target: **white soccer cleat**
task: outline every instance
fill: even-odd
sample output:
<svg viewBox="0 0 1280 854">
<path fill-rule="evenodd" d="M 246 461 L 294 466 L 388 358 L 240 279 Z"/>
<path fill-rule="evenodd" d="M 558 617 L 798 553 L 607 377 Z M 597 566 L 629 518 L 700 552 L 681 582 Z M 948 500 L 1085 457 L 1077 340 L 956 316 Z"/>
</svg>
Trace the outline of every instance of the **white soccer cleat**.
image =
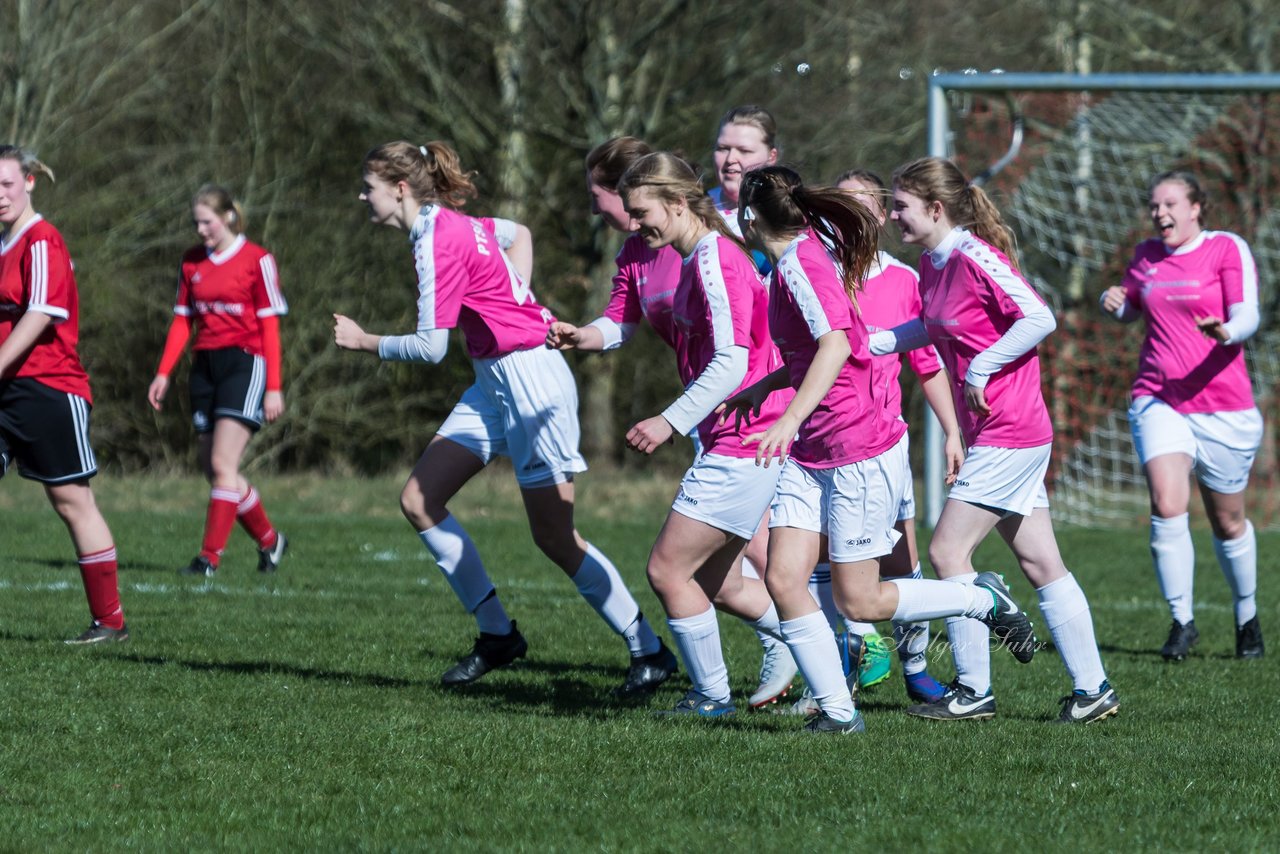
<svg viewBox="0 0 1280 854">
<path fill-rule="evenodd" d="M 761 667 L 758 687 L 747 700 L 751 709 L 759 709 L 777 702 L 789 689 L 798 671 L 796 663 L 785 643 L 771 637 L 764 641 L 764 656 Z"/>
</svg>

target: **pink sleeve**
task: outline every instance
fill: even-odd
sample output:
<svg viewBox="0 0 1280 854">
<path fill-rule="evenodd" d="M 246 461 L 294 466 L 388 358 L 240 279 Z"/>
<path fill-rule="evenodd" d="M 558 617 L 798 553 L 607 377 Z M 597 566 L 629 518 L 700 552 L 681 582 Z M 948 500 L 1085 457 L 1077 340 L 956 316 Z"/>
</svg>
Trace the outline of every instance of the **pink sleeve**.
<svg viewBox="0 0 1280 854">
<path fill-rule="evenodd" d="M 616 261 L 618 270 L 613 279 L 612 289 L 607 305 L 602 312 L 602 316 L 619 324 L 628 323 L 640 323 L 644 318 L 640 302 L 635 270 L 634 260 L 627 258 L 626 244 L 617 255 Z"/>
<path fill-rule="evenodd" d="M 727 241 L 718 242 L 721 253 L 719 269 L 722 291 L 727 299 L 727 305 L 717 306 L 708 293 L 708 301 L 714 311 L 728 312 L 732 331 L 731 340 L 727 340 L 723 333 L 722 320 L 713 319 L 716 350 L 733 345 L 751 347 L 751 326 L 755 295 L 753 289 L 760 286 L 755 267 L 743 253 Z"/>
<path fill-rule="evenodd" d="M 903 354 L 904 359 L 917 377 L 924 378 L 931 376 L 941 370 L 941 365 L 936 352 L 932 346 L 927 346 L 909 351 Z"/>
<path fill-rule="evenodd" d="M 1125 291 L 1127 303 L 1136 311 L 1141 312 L 1143 307 L 1142 300 L 1142 294 L 1143 282 L 1135 272 L 1142 260 L 1140 246 L 1126 269 L 1126 272 L 1121 284 Z"/>
<path fill-rule="evenodd" d="M 1229 238 L 1227 250 L 1223 252 L 1219 275 L 1222 283 L 1224 311 L 1232 305 L 1246 302 L 1246 265 L 1253 276 L 1252 287 L 1256 302 L 1256 272 L 1253 268 L 1253 260 L 1251 254 L 1247 266 L 1243 255 L 1249 251 L 1242 240 Z"/>
</svg>

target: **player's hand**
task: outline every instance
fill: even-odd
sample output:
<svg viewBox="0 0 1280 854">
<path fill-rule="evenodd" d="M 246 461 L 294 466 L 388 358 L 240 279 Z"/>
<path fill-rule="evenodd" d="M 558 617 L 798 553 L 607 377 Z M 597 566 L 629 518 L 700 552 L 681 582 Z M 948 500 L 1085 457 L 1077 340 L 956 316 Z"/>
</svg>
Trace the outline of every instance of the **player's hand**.
<svg viewBox="0 0 1280 854">
<path fill-rule="evenodd" d="M 768 468 L 773 458 L 777 457 L 780 464 L 784 463 L 797 432 L 797 427 L 783 414 L 768 430 L 746 436 L 742 440 L 743 445 L 759 442 L 755 459 L 756 465 Z"/>
<path fill-rule="evenodd" d="M 674 430 L 671 425 L 663 416 L 659 415 L 643 420 L 632 427 L 626 435 L 626 444 L 631 449 L 644 454 L 651 454 L 660 446 L 673 438 Z"/>
<path fill-rule="evenodd" d="M 562 350 L 569 350 L 576 349 L 581 342 L 582 336 L 580 328 L 570 323 L 562 321 L 556 321 L 549 326 L 546 337 L 546 346 L 551 349 Z"/>
<path fill-rule="evenodd" d="M 1222 318 L 1211 316 L 1205 317 L 1193 317 L 1194 321 L 1198 329 L 1208 338 L 1224 343 L 1228 340 L 1230 336 L 1229 332 L 1225 328 Z"/>
<path fill-rule="evenodd" d="M 945 485 L 953 485 L 964 460 L 965 452 L 962 438 L 958 431 L 952 435 L 946 436 L 944 446 L 944 457 L 946 461 L 946 467 Z"/>
<path fill-rule="evenodd" d="M 985 389 L 966 382 L 964 388 L 964 396 L 966 404 L 970 411 L 983 417 L 989 416 L 992 411 L 985 399 Z"/>
<path fill-rule="evenodd" d="M 368 349 L 366 342 L 366 333 L 356 322 L 343 315 L 334 313 L 333 317 L 335 322 L 334 331 L 334 340 L 336 345 L 342 349 L 355 350 L 364 350 Z"/>
<path fill-rule="evenodd" d="M 717 425 L 724 425 L 732 416 L 735 420 L 734 425 L 735 429 L 741 429 L 744 424 L 750 425 L 751 419 L 759 416 L 761 408 L 769 393 L 756 391 L 756 387 L 753 385 L 732 396 L 715 408 L 714 413 L 720 416 L 717 420 Z"/>
<path fill-rule="evenodd" d="M 264 416 L 268 422 L 273 422 L 284 413 L 285 409 L 283 394 L 279 391 L 269 391 L 265 393 L 264 402 Z"/>
<path fill-rule="evenodd" d="M 148 401 L 154 410 L 158 411 L 162 410 L 164 400 L 167 394 L 169 384 L 169 380 L 168 376 L 158 375 L 153 380 L 148 391 Z"/>
<path fill-rule="evenodd" d="M 1121 286 L 1113 286 L 1104 291 L 1101 305 L 1105 311 L 1114 315 L 1121 310 L 1127 299 L 1125 288 Z"/>
</svg>

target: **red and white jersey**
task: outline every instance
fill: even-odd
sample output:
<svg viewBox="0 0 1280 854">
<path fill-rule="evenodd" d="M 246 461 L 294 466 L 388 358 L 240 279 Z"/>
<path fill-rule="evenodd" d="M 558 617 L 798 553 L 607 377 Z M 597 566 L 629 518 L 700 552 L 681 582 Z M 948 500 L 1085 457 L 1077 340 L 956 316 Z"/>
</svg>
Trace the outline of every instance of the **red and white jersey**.
<svg viewBox="0 0 1280 854">
<path fill-rule="evenodd" d="M 1136 378 L 1132 390 L 1133 397 L 1155 396 L 1182 414 L 1247 410 L 1255 406 L 1242 344 L 1225 345 L 1203 335 L 1195 325 L 1195 318 L 1213 316 L 1226 320 L 1232 304 L 1257 303 L 1258 278 L 1253 256 L 1244 240 L 1231 232 L 1203 231 L 1197 237 L 1172 252 L 1158 239 L 1147 240 L 1137 246 L 1123 282 L 1129 304 L 1144 314 L 1147 326 Z"/>
<path fill-rule="evenodd" d="M 769 334 L 767 290 L 748 257 L 735 242 L 713 231 L 702 238 L 683 264 L 673 304 L 678 371 L 686 387 L 702 374 L 718 350 L 740 345 L 747 349 L 748 368 L 743 381 L 731 395 L 753 384 L 782 366 L 781 357 Z M 743 447 L 741 437 L 768 429 L 785 409 L 793 394 L 790 390 L 771 393 L 758 416 L 738 427 L 732 417 L 723 426 L 716 423 L 719 417 L 713 411 L 697 427 L 704 452 L 733 457 L 754 457 L 755 447 Z"/>
<path fill-rule="evenodd" d="M 638 234 L 627 237 L 616 258 L 618 273 L 614 276 L 611 294 L 602 316 L 618 324 L 638 324 L 642 319 L 647 320 L 656 333 L 671 347 L 676 347 L 672 306 L 681 271 L 681 257 L 675 249 L 669 246 L 654 250 Z"/>
<path fill-rule="evenodd" d="M 287 314 L 288 306 L 280 290 L 275 260 L 268 251 L 240 235 L 227 250 L 216 254 L 201 244 L 189 250 L 183 255 L 174 314 L 194 318 L 196 326 L 194 350 L 237 348 L 257 356 L 264 356 L 260 318 Z"/>
<path fill-rule="evenodd" d="M 797 462 L 813 468 L 830 468 L 868 460 L 892 448 L 906 431 L 906 424 L 885 408 L 884 389 L 869 349 L 869 330 L 855 312 L 844 288 L 840 267 L 817 236 L 807 231 L 791 242 L 779 260 L 770 278 L 769 321 L 771 333 L 789 370 L 791 387 L 799 389 L 818 350 L 818 338 L 843 329 L 852 350 L 831 388 L 800 429 L 790 454 Z"/>
<path fill-rule="evenodd" d="M 39 312 L 50 316 L 52 321 L 37 339 L 27 356 L 10 376 L 34 379 L 56 390 L 72 393 L 92 402 L 88 377 L 78 357 L 78 293 L 68 249 L 57 229 L 36 213 L 19 231 L 0 241 L 0 344 L 7 339 L 15 326 L 27 312 Z"/>
<path fill-rule="evenodd" d="M 467 353 L 473 359 L 498 357 L 511 352 L 544 346 L 547 329 L 555 319 L 551 312 L 537 303 L 529 284 L 523 280 L 497 243 L 494 219 L 480 219 L 435 204 L 423 207 L 410 231 L 418 279 L 418 332 L 459 327 L 464 337 Z"/>
<path fill-rule="evenodd" d="M 1042 396 L 1040 368 L 1036 348 L 1032 348 L 993 374 L 985 388 L 985 399 L 992 411 L 985 418 L 969 410 L 964 399 L 964 380 L 972 359 L 993 345 L 1021 316 L 1044 303 L 1003 253 L 963 228 L 956 228 L 933 251 L 924 253 L 921 263 L 922 318 L 931 339 L 949 373 L 958 418 L 966 445 L 1011 448 L 1036 447 L 1053 441 L 1052 425 Z"/>
<path fill-rule="evenodd" d="M 869 332 L 892 329 L 920 316 L 922 304 L 919 287 L 919 276 L 915 270 L 882 250 L 857 296 L 857 301 L 861 316 Z M 936 352 L 931 346 L 900 353 L 873 357 L 877 370 L 877 384 L 885 392 L 885 406 L 893 417 L 902 417 L 902 395 L 899 379 L 902 363 L 907 363 L 917 377 L 926 378 L 942 368 Z"/>
</svg>

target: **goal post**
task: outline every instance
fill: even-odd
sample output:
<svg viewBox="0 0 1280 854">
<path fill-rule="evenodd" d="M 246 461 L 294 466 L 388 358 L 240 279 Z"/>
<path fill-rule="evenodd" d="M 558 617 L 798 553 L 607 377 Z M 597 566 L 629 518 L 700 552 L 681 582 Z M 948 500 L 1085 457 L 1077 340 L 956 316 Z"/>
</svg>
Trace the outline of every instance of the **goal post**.
<svg viewBox="0 0 1280 854">
<path fill-rule="evenodd" d="M 1069 414 L 1073 427 L 1057 441 L 1050 476 L 1056 517 L 1088 524 L 1130 524 L 1145 513 L 1146 491 L 1128 436 L 1126 411 L 1119 404 L 1137 367 L 1136 346 L 1115 354 L 1105 348 L 1122 336 L 1086 305 L 1117 274 L 1140 236 L 1127 227 L 1145 202 L 1145 182 L 1160 170 L 1207 162 L 1225 174 L 1258 173 L 1263 191 L 1280 190 L 1267 157 L 1249 157 L 1250 151 L 1220 151 L 1202 139 L 1220 125 L 1239 121 L 1239 105 L 1251 94 L 1260 96 L 1280 92 L 1280 74 L 1088 74 L 967 71 L 935 74 L 928 79 L 928 154 L 954 160 L 958 137 L 953 122 L 953 99 L 1035 97 L 1035 93 L 1062 93 L 1076 97 L 1062 125 L 1045 134 L 1034 152 L 1019 153 L 1022 127 L 1014 145 L 994 145 L 969 174 L 993 163 L 1017 162 L 1019 177 L 1009 192 L 1013 203 L 1001 206 L 1023 252 L 1030 250 L 1070 282 L 1050 284 L 1030 271 L 1032 282 L 1056 309 L 1068 303 L 1079 328 L 1059 329 L 1046 344 L 1065 360 L 1044 371 L 1051 392 L 1061 391 L 1073 379 L 1050 374 L 1073 369 L 1080 354 L 1091 353 L 1099 360 L 1088 365 L 1080 381 L 1107 385 L 1106 393 L 1084 392 L 1099 409 L 1087 415 L 1070 398 L 1050 403 L 1051 415 Z M 1277 391 L 1277 333 L 1266 333 L 1266 297 L 1260 296 L 1264 325 L 1246 350 L 1268 428 L 1260 460 L 1276 461 L 1272 402 Z M 1265 216 L 1266 204 L 1254 204 L 1252 233 L 1239 222 L 1212 219 L 1210 227 L 1239 231 L 1254 250 L 1264 295 L 1269 274 L 1280 273 L 1280 217 Z M 935 526 L 945 500 L 943 439 L 937 419 L 926 407 L 924 427 L 924 525 Z M 1280 508 L 1266 508 L 1259 528 L 1280 524 Z M 1264 497 L 1278 492 L 1270 481 L 1250 490 Z M 1141 330 L 1132 327 L 1123 334 L 1140 338 Z M 1066 334 L 1065 345 L 1053 340 Z M 1116 109 L 1104 109 L 1115 98 Z"/>
</svg>

